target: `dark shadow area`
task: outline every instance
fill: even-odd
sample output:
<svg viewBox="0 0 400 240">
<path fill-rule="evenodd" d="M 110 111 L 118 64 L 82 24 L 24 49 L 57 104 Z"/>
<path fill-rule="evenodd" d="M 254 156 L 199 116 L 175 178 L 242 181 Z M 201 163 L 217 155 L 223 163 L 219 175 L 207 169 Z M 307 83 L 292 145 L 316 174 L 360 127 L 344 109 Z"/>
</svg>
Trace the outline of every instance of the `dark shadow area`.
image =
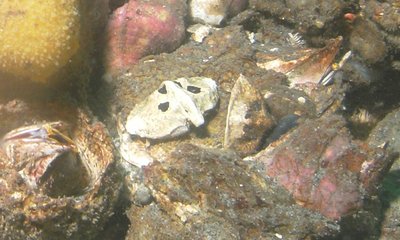
<svg viewBox="0 0 400 240">
<path fill-rule="evenodd" d="M 382 191 L 380 195 L 380 196 L 384 210 L 390 207 L 391 202 L 395 201 L 396 199 L 400 198 L 400 169 L 396 169 L 391 171 L 385 176 L 382 186 Z"/>
<path fill-rule="evenodd" d="M 400 93 L 400 82 L 398 77 L 400 73 L 397 71 L 382 71 L 382 74 L 370 84 L 352 87 L 353 90 L 347 94 L 343 105 L 346 107 L 344 114 L 348 119 L 360 109 L 365 109 L 369 115 L 374 117 L 375 119 L 372 124 L 370 123 L 355 123 L 350 121 L 349 128 L 354 136 L 359 139 L 366 139 L 376 123 L 383 119 L 388 113 L 400 106 L 399 91 Z"/>
<path fill-rule="evenodd" d="M 130 226 L 130 221 L 127 216 L 126 213 L 130 206 L 130 203 L 123 198 L 121 193 L 120 195 L 117 206 L 115 207 L 114 214 L 109 218 L 104 227 L 102 231 L 97 235 L 96 240 L 108 240 L 112 239 L 119 240 L 125 239 L 127 233 Z"/>
<path fill-rule="evenodd" d="M 400 214 L 400 206 L 399 202 L 400 194 L 400 168 L 397 168 L 389 172 L 384 178 L 382 186 L 382 190 L 379 196 L 382 206 L 382 220 L 380 225 L 381 239 L 395 239 L 395 236 L 400 230 L 399 218 Z"/>
</svg>

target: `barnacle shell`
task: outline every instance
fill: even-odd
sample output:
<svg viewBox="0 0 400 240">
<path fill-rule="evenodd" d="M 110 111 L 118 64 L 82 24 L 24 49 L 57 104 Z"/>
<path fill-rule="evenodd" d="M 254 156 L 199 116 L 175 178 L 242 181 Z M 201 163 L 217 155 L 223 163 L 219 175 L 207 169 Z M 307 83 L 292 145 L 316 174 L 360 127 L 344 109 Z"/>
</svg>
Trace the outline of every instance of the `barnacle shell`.
<svg viewBox="0 0 400 240">
<path fill-rule="evenodd" d="M 48 121 L 57 117 L 70 126 L 69 136 L 77 147 L 78 156 L 77 160 L 81 163 L 76 169 L 82 177 L 76 176 L 72 178 L 64 175 L 72 173 L 65 170 L 67 160 L 62 158 L 53 161 L 46 171 L 48 177 L 36 190 L 28 185 L 18 172 L 4 152 L 0 150 L 0 166 L 2 170 L 0 174 L 0 239 L 90 239 L 95 237 L 97 232 L 103 227 L 106 220 L 113 210 L 120 188 L 114 168 L 114 157 L 112 144 L 107 132 L 102 124 L 98 122 L 92 122 L 87 111 L 60 105 L 47 105 L 41 104 L 40 110 L 35 110 L 33 104 L 18 104 L 25 107 L 15 108 L 13 113 L 6 105 L 0 105 L 1 132 L 4 127 L 13 125 L 12 120 L 18 124 L 31 118 L 37 121 Z M 80 191 L 64 191 L 72 186 Z"/>
</svg>

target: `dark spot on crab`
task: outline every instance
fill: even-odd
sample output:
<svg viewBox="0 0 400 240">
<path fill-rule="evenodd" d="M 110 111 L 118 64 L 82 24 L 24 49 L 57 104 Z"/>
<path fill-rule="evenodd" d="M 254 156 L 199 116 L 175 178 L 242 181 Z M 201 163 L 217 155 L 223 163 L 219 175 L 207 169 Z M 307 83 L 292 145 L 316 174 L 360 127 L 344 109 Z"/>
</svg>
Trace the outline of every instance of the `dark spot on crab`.
<svg viewBox="0 0 400 240">
<path fill-rule="evenodd" d="M 165 103 L 161 103 L 158 105 L 158 109 L 162 111 L 162 112 L 166 112 L 169 108 L 169 102 L 163 102 Z"/>
<path fill-rule="evenodd" d="M 167 90 L 165 84 L 163 84 L 163 85 L 159 90 L 158 88 L 158 92 L 162 94 L 166 94 L 167 92 Z"/>
<path fill-rule="evenodd" d="M 192 93 L 197 94 L 201 92 L 201 88 L 193 86 L 187 86 L 187 90 Z"/>
<path fill-rule="evenodd" d="M 180 82 L 176 81 L 173 81 L 175 84 L 182 88 L 183 88 Z"/>
</svg>

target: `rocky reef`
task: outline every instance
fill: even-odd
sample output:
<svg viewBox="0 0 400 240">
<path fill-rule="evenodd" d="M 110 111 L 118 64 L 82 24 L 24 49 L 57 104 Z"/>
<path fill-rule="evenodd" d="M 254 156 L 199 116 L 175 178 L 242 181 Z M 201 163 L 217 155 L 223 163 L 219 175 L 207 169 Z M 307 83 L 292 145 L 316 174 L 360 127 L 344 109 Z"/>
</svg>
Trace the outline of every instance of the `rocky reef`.
<svg viewBox="0 0 400 240">
<path fill-rule="evenodd" d="M 357 1 L 203 0 L 199 1 L 167 0 L 25 1 L 6 1 L 0 2 L 0 51 L 0 78 L 0 238 L 5 239 L 369 239 L 395 239 L 399 231 L 398 152 L 398 63 L 399 1 Z"/>
</svg>

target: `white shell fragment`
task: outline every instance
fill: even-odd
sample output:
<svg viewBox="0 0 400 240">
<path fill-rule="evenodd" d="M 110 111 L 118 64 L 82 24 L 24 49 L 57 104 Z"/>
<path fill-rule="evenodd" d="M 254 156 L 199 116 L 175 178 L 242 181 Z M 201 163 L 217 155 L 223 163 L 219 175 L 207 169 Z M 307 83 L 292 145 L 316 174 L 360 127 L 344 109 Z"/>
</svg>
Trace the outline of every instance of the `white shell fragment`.
<svg viewBox="0 0 400 240">
<path fill-rule="evenodd" d="M 241 11 L 244 10 L 247 5 L 248 0 L 193 0 L 189 2 L 190 6 L 190 10 L 191 16 L 194 22 L 200 23 L 204 23 L 216 26 L 221 24 L 223 20 L 227 18 L 235 15 Z"/>
<path fill-rule="evenodd" d="M 199 43 L 203 42 L 204 38 L 208 36 L 211 32 L 212 30 L 217 29 L 207 25 L 199 24 L 195 24 L 187 28 L 188 33 L 192 33 L 191 38 L 195 41 Z"/>
<path fill-rule="evenodd" d="M 129 163 L 136 166 L 140 168 L 141 167 L 150 165 L 154 160 L 153 159 L 143 146 L 139 143 L 131 140 L 129 134 L 125 133 L 122 136 L 120 147 L 120 152 L 123 159 Z"/>
<path fill-rule="evenodd" d="M 194 21 L 214 25 L 219 25 L 226 16 L 227 8 L 226 4 L 221 3 L 224 1 L 216 0 L 192 0 L 190 4 L 191 15 L 194 20 Z"/>
<path fill-rule="evenodd" d="M 157 90 L 156 90 L 143 101 L 135 106 L 127 118 L 126 129 L 129 134 L 139 136 L 143 138 L 155 139 L 172 138 L 188 132 L 191 124 L 198 127 L 204 124 L 204 120 L 203 113 L 214 108 L 218 102 L 219 98 L 216 82 L 210 78 L 202 77 L 194 77 L 192 78 L 181 78 L 171 81 L 164 81 Z"/>
</svg>

